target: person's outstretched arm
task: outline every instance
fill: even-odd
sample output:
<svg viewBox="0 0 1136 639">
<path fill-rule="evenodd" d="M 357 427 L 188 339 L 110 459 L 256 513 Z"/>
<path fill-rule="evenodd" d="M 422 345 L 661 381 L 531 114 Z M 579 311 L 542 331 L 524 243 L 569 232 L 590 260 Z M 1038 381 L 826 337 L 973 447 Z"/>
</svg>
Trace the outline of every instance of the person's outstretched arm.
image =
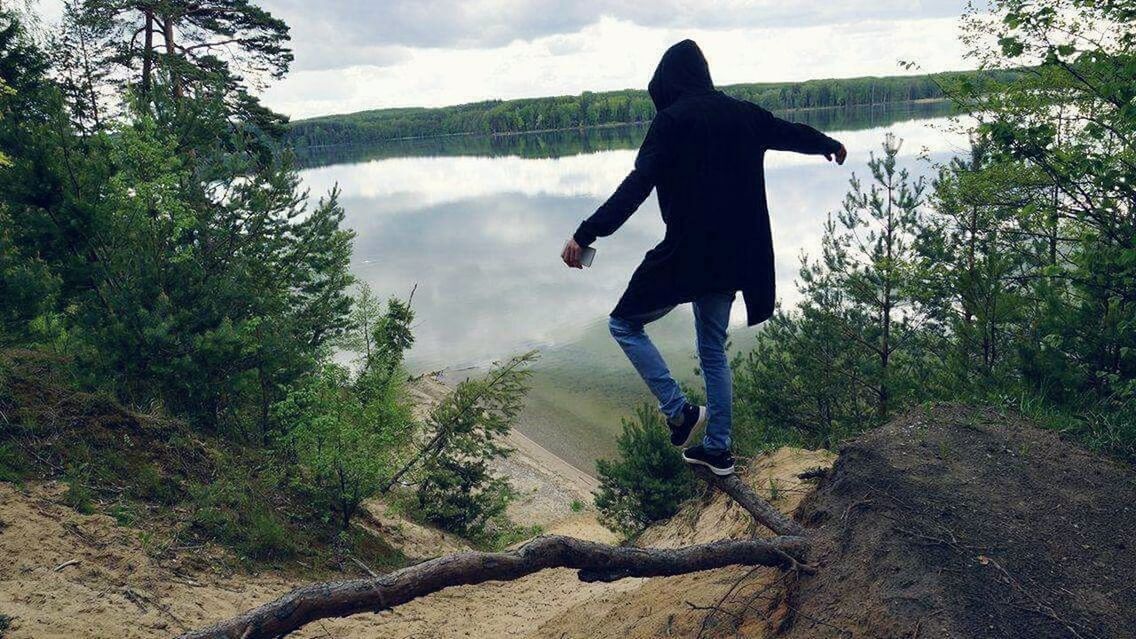
<svg viewBox="0 0 1136 639">
<path fill-rule="evenodd" d="M 755 104 L 750 103 L 754 112 L 758 129 L 763 134 L 765 147 L 772 150 L 792 151 L 798 153 L 823 155 L 830 161 L 834 159 L 839 164 L 843 164 L 847 152 L 840 142 L 805 124 L 790 122 L 777 117 L 767 110 Z"/>
<path fill-rule="evenodd" d="M 637 155 L 634 168 L 624 179 L 612 195 L 589 217 L 582 222 L 567 243 L 561 256 L 566 265 L 573 268 L 581 268 L 580 255 L 583 248 L 592 244 L 596 238 L 612 235 L 636 211 L 649 195 L 665 165 L 668 132 L 670 125 L 669 115 L 658 114 L 653 120 Z"/>
</svg>

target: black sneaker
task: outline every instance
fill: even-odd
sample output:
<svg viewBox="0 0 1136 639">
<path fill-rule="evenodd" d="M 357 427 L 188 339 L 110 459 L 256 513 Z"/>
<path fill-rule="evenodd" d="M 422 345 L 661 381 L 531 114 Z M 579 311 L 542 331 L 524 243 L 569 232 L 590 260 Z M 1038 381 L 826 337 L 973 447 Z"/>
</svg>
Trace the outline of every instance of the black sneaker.
<svg viewBox="0 0 1136 639">
<path fill-rule="evenodd" d="M 671 433 L 670 438 L 671 443 L 676 446 L 685 446 L 689 444 L 693 433 L 704 424 L 707 418 L 707 410 L 705 406 L 697 406 L 686 402 L 681 413 L 674 421 L 668 420 L 668 424 Z"/>
<path fill-rule="evenodd" d="M 709 453 L 699 444 L 683 450 L 682 457 L 688 464 L 705 466 L 717 476 L 728 476 L 734 472 L 734 457 L 727 451 L 715 454 Z"/>
</svg>

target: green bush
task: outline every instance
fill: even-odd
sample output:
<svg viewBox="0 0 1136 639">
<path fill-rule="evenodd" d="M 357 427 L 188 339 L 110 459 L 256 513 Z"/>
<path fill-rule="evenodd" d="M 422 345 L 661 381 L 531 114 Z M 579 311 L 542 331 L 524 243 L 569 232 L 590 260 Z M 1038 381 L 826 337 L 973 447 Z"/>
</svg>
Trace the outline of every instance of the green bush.
<svg viewBox="0 0 1136 639">
<path fill-rule="evenodd" d="M 617 460 L 600 460 L 596 463 L 601 485 L 595 499 L 600 521 L 606 526 L 629 536 L 636 534 L 650 524 L 673 516 L 683 501 L 695 495 L 696 484 L 678 449 L 670 444 L 668 431 L 660 412 L 645 404 L 636 409 L 636 420 L 623 420 L 622 432 L 616 444 L 621 457 Z"/>
<path fill-rule="evenodd" d="M 329 364 L 290 389 L 285 399 L 274 406 L 272 415 L 285 426 L 281 443 L 299 462 L 298 473 L 293 481 L 327 507 L 327 515 L 334 508 L 341 529 L 346 529 L 364 500 L 377 493 L 398 467 L 413 431 L 413 424 L 408 405 L 402 400 L 400 379 L 386 372 L 381 378 L 368 373 L 355 380 L 345 367 Z"/>
<path fill-rule="evenodd" d="M 427 474 L 418 488 L 418 508 L 425 520 L 443 529 L 472 538 L 481 537 L 494 526 L 490 524 L 503 515 L 508 505 L 516 496 L 505 478 L 491 476 L 487 464 L 480 460 L 459 460 L 449 457 L 443 457 L 429 463 L 426 470 Z"/>
<path fill-rule="evenodd" d="M 0 481 L 11 482 L 17 482 L 21 481 L 28 471 L 27 463 L 23 455 L 9 442 L 2 442 L 0 445 Z"/>
<path fill-rule="evenodd" d="M 435 433 L 431 443 L 422 453 L 427 456 L 422 465 L 417 491 L 418 509 L 426 520 L 442 528 L 475 539 L 503 528 L 506 508 L 515 495 L 506 479 L 493 475 L 489 463 L 492 459 L 505 458 L 512 452 L 501 441 L 511 428 L 527 390 L 528 369 L 523 368 L 537 357 L 534 351 L 495 365 L 483 379 L 471 379 L 461 382 L 455 391 L 434 409 L 427 421 L 429 430 Z"/>
<path fill-rule="evenodd" d="M 73 474 L 66 481 L 68 489 L 64 496 L 64 503 L 83 514 L 91 514 L 95 511 L 93 503 L 93 492 L 83 483 L 84 477 L 80 475 Z"/>
<path fill-rule="evenodd" d="M 193 526 L 200 532 L 234 548 L 249 559 L 266 560 L 286 558 L 294 554 L 296 550 L 281 517 L 274 509 L 270 494 L 274 489 L 267 486 L 264 478 L 257 479 L 244 474 L 232 473 L 218 478 L 212 484 L 193 486 L 190 490 L 192 500 L 197 506 L 192 519 Z M 269 479 L 268 484 L 276 483 Z"/>
</svg>

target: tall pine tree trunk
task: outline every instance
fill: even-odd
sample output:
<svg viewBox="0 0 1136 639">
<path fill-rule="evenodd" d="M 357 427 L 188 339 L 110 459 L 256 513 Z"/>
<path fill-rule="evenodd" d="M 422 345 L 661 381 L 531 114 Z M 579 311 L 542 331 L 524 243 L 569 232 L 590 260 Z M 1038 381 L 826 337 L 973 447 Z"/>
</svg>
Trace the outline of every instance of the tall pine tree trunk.
<svg viewBox="0 0 1136 639">
<path fill-rule="evenodd" d="M 884 282 L 884 294 L 881 312 L 881 320 L 882 324 L 880 358 L 881 363 L 879 401 L 878 411 L 880 419 L 886 419 L 888 414 L 889 396 L 889 363 L 891 347 L 890 334 L 891 330 L 892 292 L 895 273 L 894 261 L 895 224 L 893 206 L 895 189 L 892 176 L 888 174 L 887 193 L 887 225 L 885 230 L 886 264 L 883 270 Z"/>
<path fill-rule="evenodd" d="M 170 14 L 165 17 L 163 24 L 163 32 L 166 54 L 168 59 L 167 68 L 170 75 L 171 86 L 174 97 L 180 99 L 183 95 L 183 91 L 178 69 L 175 68 L 176 55 L 175 50 L 176 45 L 175 41 L 173 24 L 175 19 L 174 15 Z"/>
<path fill-rule="evenodd" d="M 149 96 L 152 84 L 153 52 L 153 39 L 154 17 L 152 9 L 147 9 L 145 13 L 144 36 L 143 64 L 141 75 L 141 85 L 140 90 L 142 95 L 146 98 Z"/>
</svg>

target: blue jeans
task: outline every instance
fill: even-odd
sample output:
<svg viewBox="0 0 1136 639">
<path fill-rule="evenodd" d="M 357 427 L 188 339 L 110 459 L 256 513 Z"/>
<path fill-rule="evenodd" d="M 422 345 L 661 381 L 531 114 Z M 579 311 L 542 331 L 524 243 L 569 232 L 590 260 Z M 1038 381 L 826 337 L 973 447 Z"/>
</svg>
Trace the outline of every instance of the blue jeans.
<svg viewBox="0 0 1136 639">
<path fill-rule="evenodd" d="M 732 398 L 732 378 L 725 349 L 730 310 L 735 297 L 735 292 L 705 294 L 693 301 L 698 355 L 706 389 L 708 416 L 706 431 L 702 444 L 708 452 L 716 453 L 728 450 L 731 442 Z M 665 361 L 643 329 L 646 324 L 661 318 L 675 307 L 671 306 L 631 317 L 611 317 L 609 323 L 611 333 L 658 401 L 660 410 L 671 420 L 680 417 L 686 398 L 671 374 Z"/>
</svg>

